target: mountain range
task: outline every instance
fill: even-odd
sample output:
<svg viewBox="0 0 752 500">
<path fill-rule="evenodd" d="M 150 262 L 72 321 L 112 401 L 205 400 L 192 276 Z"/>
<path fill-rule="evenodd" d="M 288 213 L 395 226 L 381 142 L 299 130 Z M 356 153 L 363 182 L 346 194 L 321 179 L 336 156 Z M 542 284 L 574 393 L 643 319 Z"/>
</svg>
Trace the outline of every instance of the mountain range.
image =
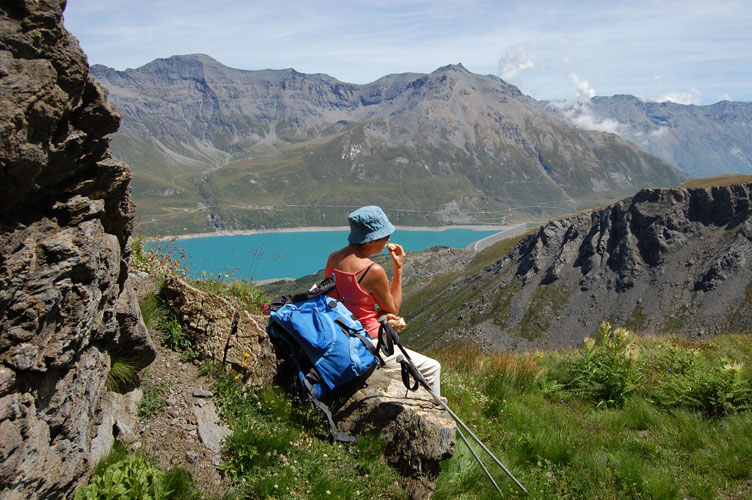
<svg viewBox="0 0 752 500">
<path fill-rule="evenodd" d="M 380 204 L 398 224 L 493 223 L 510 219 L 539 220 L 611 202 L 649 186 L 675 186 L 688 176 L 615 134 L 579 129 L 497 77 L 473 74 L 459 64 L 442 67 L 429 74 L 392 74 L 366 85 L 346 84 L 324 74 L 300 74 L 292 69 L 248 71 L 229 68 L 203 54 L 158 59 L 140 68 L 120 71 L 97 65 L 90 68 L 124 118 L 111 143 L 114 153 L 133 167 L 133 193 L 144 232 L 162 234 L 285 226 L 341 225 L 348 210 L 367 203 Z"/>
<path fill-rule="evenodd" d="M 612 132 L 673 165 L 694 178 L 712 177 L 730 173 L 752 175 L 752 103 L 722 101 L 708 106 L 686 105 L 669 102 L 650 102 L 626 94 L 609 97 L 595 97 L 586 102 L 573 103 L 539 101 L 540 105 L 546 110 L 581 128 Z"/>
</svg>

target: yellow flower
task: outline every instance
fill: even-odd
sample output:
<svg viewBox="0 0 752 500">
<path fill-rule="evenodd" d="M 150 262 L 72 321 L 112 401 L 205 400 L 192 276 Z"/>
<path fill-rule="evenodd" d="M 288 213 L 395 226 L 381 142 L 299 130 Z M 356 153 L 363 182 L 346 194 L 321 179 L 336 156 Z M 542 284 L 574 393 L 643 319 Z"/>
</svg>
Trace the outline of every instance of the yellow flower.
<svg viewBox="0 0 752 500">
<path fill-rule="evenodd" d="M 246 367 L 248 366 L 246 362 L 243 362 L 242 365 L 242 367 Z"/>
<path fill-rule="evenodd" d="M 743 362 L 732 362 L 734 363 L 729 363 L 725 365 L 724 364 L 724 369 L 728 371 L 737 373 L 741 370 L 743 366 Z"/>
<path fill-rule="evenodd" d="M 629 331 L 623 327 L 619 327 L 614 330 L 614 336 L 621 342 L 622 342 L 626 341 L 629 336 Z"/>
<path fill-rule="evenodd" d="M 244 353 L 244 355 L 242 355 L 246 358 L 249 358 L 250 356 L 250 354 L 248 353 Z"/>
<path fill-rule="evenodd" d="M 237 374 L 234 378 L 234 380 L 239 380 L 240 376 L 238 375 Z"/>
<path fill-rule="evenodd" d="M 624 355 L 627 359 L 636 360 L 639 358 L 640 350 L 639 346 L 634 343 L 630 343 L 624 351 Z"/>
<path fill-rule="evenodd" d="M 585 337 L 583 341 L 587 350 L 591 350 L 594 348 L 595 344 L 595 340 L 589 337 Z"/>
</svg>

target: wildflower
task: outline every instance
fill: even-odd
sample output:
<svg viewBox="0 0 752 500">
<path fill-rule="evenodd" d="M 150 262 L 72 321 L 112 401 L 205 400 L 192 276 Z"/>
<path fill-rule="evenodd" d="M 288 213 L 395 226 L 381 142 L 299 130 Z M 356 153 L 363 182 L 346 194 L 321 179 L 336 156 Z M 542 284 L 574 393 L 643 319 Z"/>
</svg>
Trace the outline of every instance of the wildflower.
<svg viewBox="0 0 752 500">
<path fill-rule="evenodd" d="M 594 348 L 595 344 L 595 340 L 589 337 L 585 337 L 583 341 L 587 350 L 591 350 Z"/>
<path fill-rule="evenodd" d="M 628 359 L 637 360 L 639 357 L 640 350 L 638 345 L 634 343 L 630 343 L 626 348 L 624 352 L 624 356 Z"/>
<path fill-rule="evenodd" d="M 243 354 L 244 358 L 249 358 L 250 356 L 250 354 L 249 353 L 245 353 Z"/>
<path fill-rule="evenodd" d="M 629 331 L 623 327 L 619 327 L 614 330 L 614 335 L 616 339 L 620 342 L 622 342 L 626 341 L 629 336 Z"/>
<path fill-rule="evenodd" d="M 724 365 L 724 369 L 727 371 L 731 372 L 736 373 L 740 372 L 743 366 L 743 362 L 733 362 Z"/>
<path fill-rule="evenodd" d="M 234 378 L 234 380 L 237 380 L 235 381 L 239 380 L 240 376 L 238 375 L 237 374 Z"/>
<path fill-rule="evenodd" d="M 277 489 L 278 488 L 278 484 L 274 484 L 274 488 Z"/>
<path fill-rule="evenodd" d="M 243 362 L 241 366 L 244 367 L 244 368 L 248 366 L 246 362 Z"/>
<path fill-rule="evenodd" d="M 326 494 L 329 495 L 331 495 L 331 491 L 330 490 L 326 490 Z"/>
</svg>

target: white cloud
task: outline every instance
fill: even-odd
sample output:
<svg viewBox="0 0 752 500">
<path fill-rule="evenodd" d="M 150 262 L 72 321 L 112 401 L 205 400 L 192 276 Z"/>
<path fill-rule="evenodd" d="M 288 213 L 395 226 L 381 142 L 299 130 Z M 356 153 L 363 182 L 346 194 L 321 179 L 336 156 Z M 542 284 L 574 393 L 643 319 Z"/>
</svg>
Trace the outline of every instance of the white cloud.
<svg viewBox="0 0 752 500">
<path fill-rule="evenodd" d="M 698 89 L 693 88 L 686 92 L 670 92 L 662 95 L 654 100 L 657 102 L 664 102 L 669 101 L 674 103 L 687 105 L 694 104 L 700 104 L 700 93 Z"/>
<path fill-rule="evenodd" d="M 568 76 L 570 82 L 578 92 L 578 97 L 582 99 L 588 100 L 595 96 L 595 90 L 592 88 L 587 80 L 579 78 L 575 73 L 570 73 Z"/>
<path fill-rule="evenodd" d="M 573 124 L 578 127 L 587 130 L 592 130 L 611 133 L 618 134 L 621 127 L 621 125 L 618 121 L 611 119 L 607 119 L 599 121 L 593 116 L 589 114 L 583 114 L 572 119 Z"/>
<path fill-rule="evenodd" d="M 527 54 L 528 46 L 523 44 L 508 48 L 504 55 L 499 58 L 498 65 L 498 76 L 509 83 L 518 84 L 520 75 L 525 72 L 534 69 L 536 66 L 534 61 Z"/>
<path fill-rule="evenodd" d="M 557 109 L 563 116 L 566 121 L 579 128 L 586 130 L 598 131 L 612 133 L 621 135 L 627 126 L 613 119 L 606 119 L 600 120 L 594 116 L 588 103 L 581 102 L 577 103 L 571 102 L 556 101 L 547 104 Z"/>
<path fill-rule="evenodd" d="M 656 129 L 649 132 L 649 136 L 652 138 L 659 138 L 668 133 L 669 129 L 668 127 L 660 127 Z"/>
</svg>

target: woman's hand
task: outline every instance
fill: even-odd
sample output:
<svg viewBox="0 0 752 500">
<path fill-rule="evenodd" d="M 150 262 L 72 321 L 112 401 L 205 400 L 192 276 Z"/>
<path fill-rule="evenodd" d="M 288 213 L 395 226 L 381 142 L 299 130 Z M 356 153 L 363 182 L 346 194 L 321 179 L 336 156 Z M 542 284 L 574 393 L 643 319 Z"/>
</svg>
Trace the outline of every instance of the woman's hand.
<svg viewBox="0 0 752 500">
<path fill-rule="evenodd" d="M 397 332 L 399 332 L 406 328 L 406 324 L 403 318 L 392 313 L 388 313 L 386 317 L 388 322 L 393 329 Z"/>
<path fill-rule="evenodd" d="M 394 243 L 387 243 L 386 248 L 392 258 L 395 269 L 402 269 L 404 264 L 405 252 L 402 246 L 398 244 Z"/>
</svg>

